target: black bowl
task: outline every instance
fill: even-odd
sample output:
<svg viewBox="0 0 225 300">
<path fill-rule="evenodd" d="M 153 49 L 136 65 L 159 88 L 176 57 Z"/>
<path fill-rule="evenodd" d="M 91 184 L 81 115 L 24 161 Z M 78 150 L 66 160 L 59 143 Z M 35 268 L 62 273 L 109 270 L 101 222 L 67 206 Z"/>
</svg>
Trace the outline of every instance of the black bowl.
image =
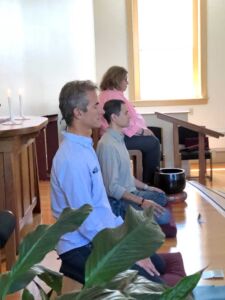
<svg viewBox="0 0 225 300">
<path fill-rule="evenodd" d="M 186 183 L 185 172 L 183 169 L 177 168 L 161 168 L 160 170 L 155 172 L 154 182 L 155 186 L 163 190 L 167 194 L 174 194 L 182 192 L 185 187 Z"/>
</svg>

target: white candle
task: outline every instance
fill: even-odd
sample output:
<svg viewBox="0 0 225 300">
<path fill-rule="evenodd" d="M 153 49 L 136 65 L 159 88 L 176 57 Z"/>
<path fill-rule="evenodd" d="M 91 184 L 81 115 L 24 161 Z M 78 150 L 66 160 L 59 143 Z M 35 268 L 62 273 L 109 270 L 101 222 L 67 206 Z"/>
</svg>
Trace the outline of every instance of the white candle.
<svg viewBox="0 0 225 300">
<path fill-rule="evenodd" d="M 9 111 L 10 121 L 12 121 L 12 114 L 11 99 L 11 92 L 9 88 L 7 91 L 7 95 L 8 103 Z"/>
<path fill-rule="evenodd" d="M 19 105 L 20 113 L 20 117 L 23 118 L 23 106 L 22 93 L 22 89 L 20 89 L 18 90 L 19 100 Z"/>
</svg>

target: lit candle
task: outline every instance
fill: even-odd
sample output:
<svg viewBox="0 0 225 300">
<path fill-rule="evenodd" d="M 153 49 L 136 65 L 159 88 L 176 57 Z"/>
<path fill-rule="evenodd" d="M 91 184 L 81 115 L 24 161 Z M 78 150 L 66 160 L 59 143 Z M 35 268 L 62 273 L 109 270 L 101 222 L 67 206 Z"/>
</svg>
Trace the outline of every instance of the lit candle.
<svg viewBox="0 0 225 300">
<path fill-rule="evenodd" d="M 9 111 L 10 121 L 12 121 L 12 114 L 11 99 L 11 92 L 9 88 L 7 91 L 7 95 L 8 103 Z"/>
<path fill-rule="evenodd" d="M 21 118 L 25 117 L 23 115 L 23 107 L 22 94 L 22 90 L 21 87 L 18 91 L 19 98 L 19 102 L 20 116 Z"/>
</svg>

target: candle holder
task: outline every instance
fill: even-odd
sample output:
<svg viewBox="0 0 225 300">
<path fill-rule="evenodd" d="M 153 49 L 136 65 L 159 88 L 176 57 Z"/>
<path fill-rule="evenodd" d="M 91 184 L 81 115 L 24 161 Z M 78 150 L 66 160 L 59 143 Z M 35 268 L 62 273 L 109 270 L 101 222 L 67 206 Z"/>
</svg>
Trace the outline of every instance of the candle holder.
<svg viewBox="0 0 225 300">
<path fill-rule="evenodd" d="M 16 117 L 16 120 L 23 120 L 21 121 L 25 120 L 29 120 L 29 118 L 24 116 L 23 111 L 23 106 L 22 95 L 20 94 L 21 90 L 19 90 L 19 109 L 20 113 L 18 117 Z"/>
<path fill-rule="evenodd" d="M 4 125 L 19 125 L 23 123 L 21 122 L 16 122 L 13 117 L 12 112 L 11 104 L 10 91 L 8 91 L 8 99 L 9 115 L 9 119 L 1 124 Z"/>
<path fill-rule="evenodd" d="M 6 126 L 11 125 L 20 125 L 23 123 L 21 122 L 16 122 L 14 119 L 10 120 L 10 119 L 7 121 L 0 124 L 3 125 L 8 125 Z"/>
<path fill-rule="evenodd" d="M 31 119 L 26 116 L 22 115 L 18 116 L 14 119 L 17 120 L 21 120 L 21 121 L 25 120 L 29 120 Z"/>
</svg>

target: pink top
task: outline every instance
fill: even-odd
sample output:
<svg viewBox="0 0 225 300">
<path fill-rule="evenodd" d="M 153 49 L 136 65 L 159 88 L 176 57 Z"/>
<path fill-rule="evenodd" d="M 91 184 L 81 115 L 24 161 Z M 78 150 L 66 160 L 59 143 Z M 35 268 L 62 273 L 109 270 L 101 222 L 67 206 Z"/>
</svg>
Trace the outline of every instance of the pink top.
<svg viewBox="0 0 225 300">
<path fill-rule="evenodd" d="M 106 102 L 113 99 L 122 100 L 126 103 L 129 112 L 130 118 L 130 122 L 129 127 L 123 129 L 123 133 L 129 137 L 131 137 L 137 133 L 140 129 L 144 129 L 147 128 L 146 125 L 145 121 L 141 115 L 137 113 L 135 109 L 128 99 L 126 99 L 122 91 L 120 91 L 115 89 L 113 90 L 105 90 L 100 92 L 99 97 L 99 101 L 102 108 Z M 107 121 L 102 116 L 101 128 L 101 132 L 104 132 L 108 125 Z"/>
</svg>

